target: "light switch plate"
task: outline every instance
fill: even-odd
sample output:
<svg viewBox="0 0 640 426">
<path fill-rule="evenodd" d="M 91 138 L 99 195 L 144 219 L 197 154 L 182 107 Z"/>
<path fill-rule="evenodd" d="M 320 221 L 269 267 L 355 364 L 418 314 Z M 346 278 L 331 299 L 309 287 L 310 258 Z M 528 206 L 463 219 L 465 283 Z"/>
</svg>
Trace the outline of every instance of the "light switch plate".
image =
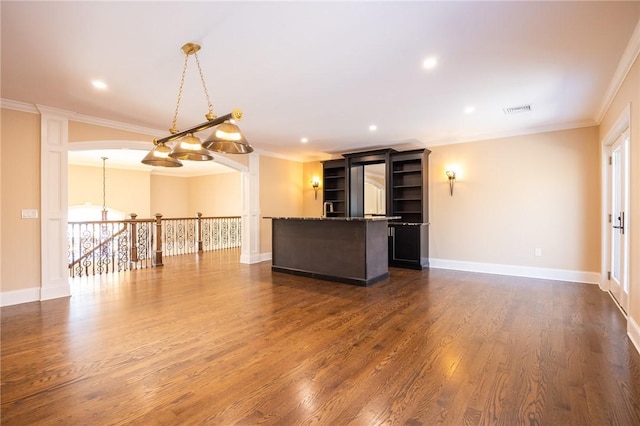
<svg viewBox="0 0 640 426">
<path fill-rule="evenodd" d="M 36 209 L 22 209 L 21 214 L 21 218 L 26 219 L 37 219 L 38 217 L 38 210 Z"/>
</svg>

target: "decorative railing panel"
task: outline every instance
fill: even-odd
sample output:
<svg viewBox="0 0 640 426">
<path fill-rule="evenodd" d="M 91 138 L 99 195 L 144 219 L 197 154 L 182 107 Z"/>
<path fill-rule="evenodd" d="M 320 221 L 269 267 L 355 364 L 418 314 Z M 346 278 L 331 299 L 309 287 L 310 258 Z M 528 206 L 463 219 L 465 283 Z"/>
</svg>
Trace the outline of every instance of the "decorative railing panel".
<svg viewBox="0 0 640 426">
<path fill-rule="evenodd" d="M 174 218 L 162 219 L 162 215 L 158 214 L 155 219 L 137 219 L 135 214 L 131 215 L 132 219 L 120 221 L 102 221 L 68 222 L 68 260 L 71 277 L 124 271 L 162 265 L 162 257 L 239 247 L 241 246 L 241 217 L 203 217 L 199 212 L 196 218 Z"/>
<path fill-rule="evenodd" d="M 197 252 L 196 229 L 196 218 L 173 218 L 171 219 L 162 219 L 162 223 L 164 236 L 163 253 L 166 256 L 188 254 Z"/>
<path fill-rule="evenodd" d="M 207 218 L 202 218 L 200 222 L 202 231 L 202 251 L 208 251 L 237 247 L 241 247 L 241 222 L 240 217 L 211 217 Z"/>
<path fill-rule="evenodd" d="M 155 220 L 127 220 L 123 221 L 106 221 L 68 222 L 68 262 L 71 276 L 99 275 L 99 274 L 143 268 L 152 266 L 152 251 L 148 250 L 153 246 L 153 240 L 154 236 L 153 227 Z"/>
</svg>

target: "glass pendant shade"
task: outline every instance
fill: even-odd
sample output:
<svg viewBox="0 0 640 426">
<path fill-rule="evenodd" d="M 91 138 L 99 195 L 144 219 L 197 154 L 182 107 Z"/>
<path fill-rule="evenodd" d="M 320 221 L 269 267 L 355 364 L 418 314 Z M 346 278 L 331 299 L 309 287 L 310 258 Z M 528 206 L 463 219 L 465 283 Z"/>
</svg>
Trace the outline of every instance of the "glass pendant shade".
<svg viewBox="0 0 640 426">
<path fill-rule="evenodd" d="M 188 134 L 178 141 L 169 155 L 169 157 L 180 160 L 205 161 L 213 160 L 213 157 L 210 152 L 203 148 L 200 139 L 190 134 Z"/>
<path fill-rule="evenodd" d="M 171 167 L 180 167 L 183 165 L 179 160 L 169 157 L 169 154 L 172 150 L 164 144 L 162 143 L 155 147 L 146 155 L 142 161 L 142 163 L 152 166 Z"/>
<path fill-rule="evenodd" d="M 237 125 L 227 120 L 215 128 L 212 133 L 206 141 L 202 143 L 202 147 L 211 151 L 230 154 L 246 154 L 252 152 L 253 150 Z"/>
</svg>

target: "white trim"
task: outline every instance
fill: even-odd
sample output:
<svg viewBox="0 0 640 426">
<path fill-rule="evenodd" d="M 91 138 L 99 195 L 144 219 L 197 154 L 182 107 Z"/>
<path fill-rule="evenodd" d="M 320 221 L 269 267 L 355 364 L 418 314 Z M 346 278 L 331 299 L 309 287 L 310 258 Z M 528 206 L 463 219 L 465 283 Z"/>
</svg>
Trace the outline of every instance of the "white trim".
<svg viewBox="0 0 640 426">
<path fill-rule="evenodd" d="M 640 326 L 629 314 L 627 317 L 627 334 L 629 338 L 635 347 L 638 353 L 640 354 Z"/>
<path fill-rule="evenodd" d="M 260 157 L 255 151 L 248 155 L 248 170 L 241 173 L 242 213 L 242 238 L 240 262 L 247 264 L 260 262 L 260 219 L 261 215 L 260 204 Z"/>
<path fill-rule="evenodd" d="M 272 259 L 272 255 L 271 251 L 266 253 L 261 253 L 253 255 L 249 255 L 245 256 L 246 255 L 241 254 L 240 263 L 247 264 L 251 264 L 260 263 L 265 261 L 269 261 Z"/>
<path fill-rule="evenodd" d="M 81 151 L 103 149 L 120 149 L 124 148 L 147 151 L 153 148 L 153 143 L 150 141 L 122 140 L 101 140 L 97 141 L 85 141 L 68 143 L 68 151 Z"/>
<path fill-rule="evenodd" d="M 561 123 L 511 131 L 492 133 L 482 134 L 461 138 L 445 139 L 425 142 L 425 146 L 428 148 L 438 146 L 481 141 L 505 138 L 519 136 L 536 135 L 536 134 L 590 127 L 594 127 L 598 125 L 594 120 L 587 120 L 585 121 L 566 123 Z"/>
<path fill-rule="evenodd" d="M 448 269 L 464 271 L 524 277 L 542 279 L 593 284 L 598 284 L 600 280 L 600 276 L 599 272 L 578 271 L 524 266 L 496 264 L 429 258 L 430 268 L 443 269 Z"/>
<path fill-rule="evenodd" d="M 167 132 L 162 130 L 111 120 L 80 114 L 72 111 L 41 105 L 36 105 L 19 101 L 9 100 L 11 99 L 0 98 L 0 107 L 24 112 L 35 113 L 46 112 L 52 114 L 61 115 L 66 117 L 71 121 L 79 122 L 94 125 L 120 130 L 143 134 L 155 137 L 165 136 Z"/>
<path fill-rule="evenodd" d="M 632 67 L 636 59 L 640 54 L 640 21 L 639 21 L 627 45 L 605 94 L 602 99 L 602 102 L 596 114 L 594 119 L 598 125 L 600 124 L 628 74 Z"/>
<path fill-rule="evenodd" d="M 40 297 L 41 301 L 66 297 L 71 297 L 71 292 L 70 285 L 67 283 L 62 283 L 58 285 L 48 286 L 43 286 L 41 290 Z"/>
<path fill-rule="evenodd" d="M 310 161 L 303 155 L 293 155 L 277 153 L 257 148 L 254 148 L 254 152 L 262 156 L 267 157 L 276 158 L 290 161 L 301 162 Z M 329 156 L 321 158 L 324 160 L 329 159 Z"/>
<path fill-rule="evenodd" d="M 599 286 L 602 291 L 610 292 L 610 281 L 607 273 L 610 269 L 611 242 L 610 225 L 608 221 L 610 196 L 609 167 L 609 154 L 610 146 L 625 132 L 630 130 L 631 116 L 631 104 L 629 103 L 622 111 L 616 121 L 604 137 L 600 142 L 601 160 L 601 270 Z"/>
<path fill-rule="evenodd" d="M 19 304 L 32 302 L 40 300 L 40 287 L 30 287 L 30 288 L 1 292 L 0 295 L 0 306 L 5 307 Z"/>
<path fill-rule="evenodd" d="M 626 130 L 630 128 L 631 116 L 631 104 L 629 103 L 623 110 L 620 114 L 615 123 L 607 133 L 603 139 L 602 142 L 603 145 L 612 145 Z"/>
<path fill-rule="evenodd" d="M 9 99 L 0 98 L 0 107 L 5 109 L 9 109 L 28 113 L 39 114 L 39 112 L 35 105 L 18 101 L 9 100 Z"/>
<path fill-rule="evenodd" d="M 79 114 L 74 114 L 71 121 L 79 122 L 94 125 L 141 134 L 156 137 L 162 137 L 168 135 L 169 132 L 147 127 L 100 118 Z"/>
<path fill-rule="evenodd" d="M 40 195 L 41 217 L 40 227 L 41 275 L 41 289 L 40 294 L 41 300 L 70 296 L 70 287 L 68 281 L 68 268 L 66 254 L 68 248 L 66 234 L 67 229 L 68 187 L 68 166 L 67 159 L 68 137 L 68 117 L 58 110 L 39 106 L 41 123 L 40 128 Z"/>
</svg>

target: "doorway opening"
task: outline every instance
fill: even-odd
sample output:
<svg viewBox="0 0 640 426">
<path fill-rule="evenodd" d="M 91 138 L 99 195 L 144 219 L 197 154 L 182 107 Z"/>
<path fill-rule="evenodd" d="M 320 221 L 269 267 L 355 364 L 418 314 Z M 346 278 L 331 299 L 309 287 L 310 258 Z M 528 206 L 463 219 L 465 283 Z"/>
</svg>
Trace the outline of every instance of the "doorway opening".
<svg viewBox="0 0 640 426">
<path fill-rule="evenodd" d="M 630 147 L 629 114 L 627 109 L 627 114 L 623 114 L 603 141 L 602 149 L 603 157 L 603 224 L 602 228 L 603 246 L 602 258 L 603 274 L 601 289 L 608 291 L 625 316 L 628 310 L 629 298 L 629 269 L 630 201 L 629 189 L 631 168 L 629 151 Z"/>
</svg>

